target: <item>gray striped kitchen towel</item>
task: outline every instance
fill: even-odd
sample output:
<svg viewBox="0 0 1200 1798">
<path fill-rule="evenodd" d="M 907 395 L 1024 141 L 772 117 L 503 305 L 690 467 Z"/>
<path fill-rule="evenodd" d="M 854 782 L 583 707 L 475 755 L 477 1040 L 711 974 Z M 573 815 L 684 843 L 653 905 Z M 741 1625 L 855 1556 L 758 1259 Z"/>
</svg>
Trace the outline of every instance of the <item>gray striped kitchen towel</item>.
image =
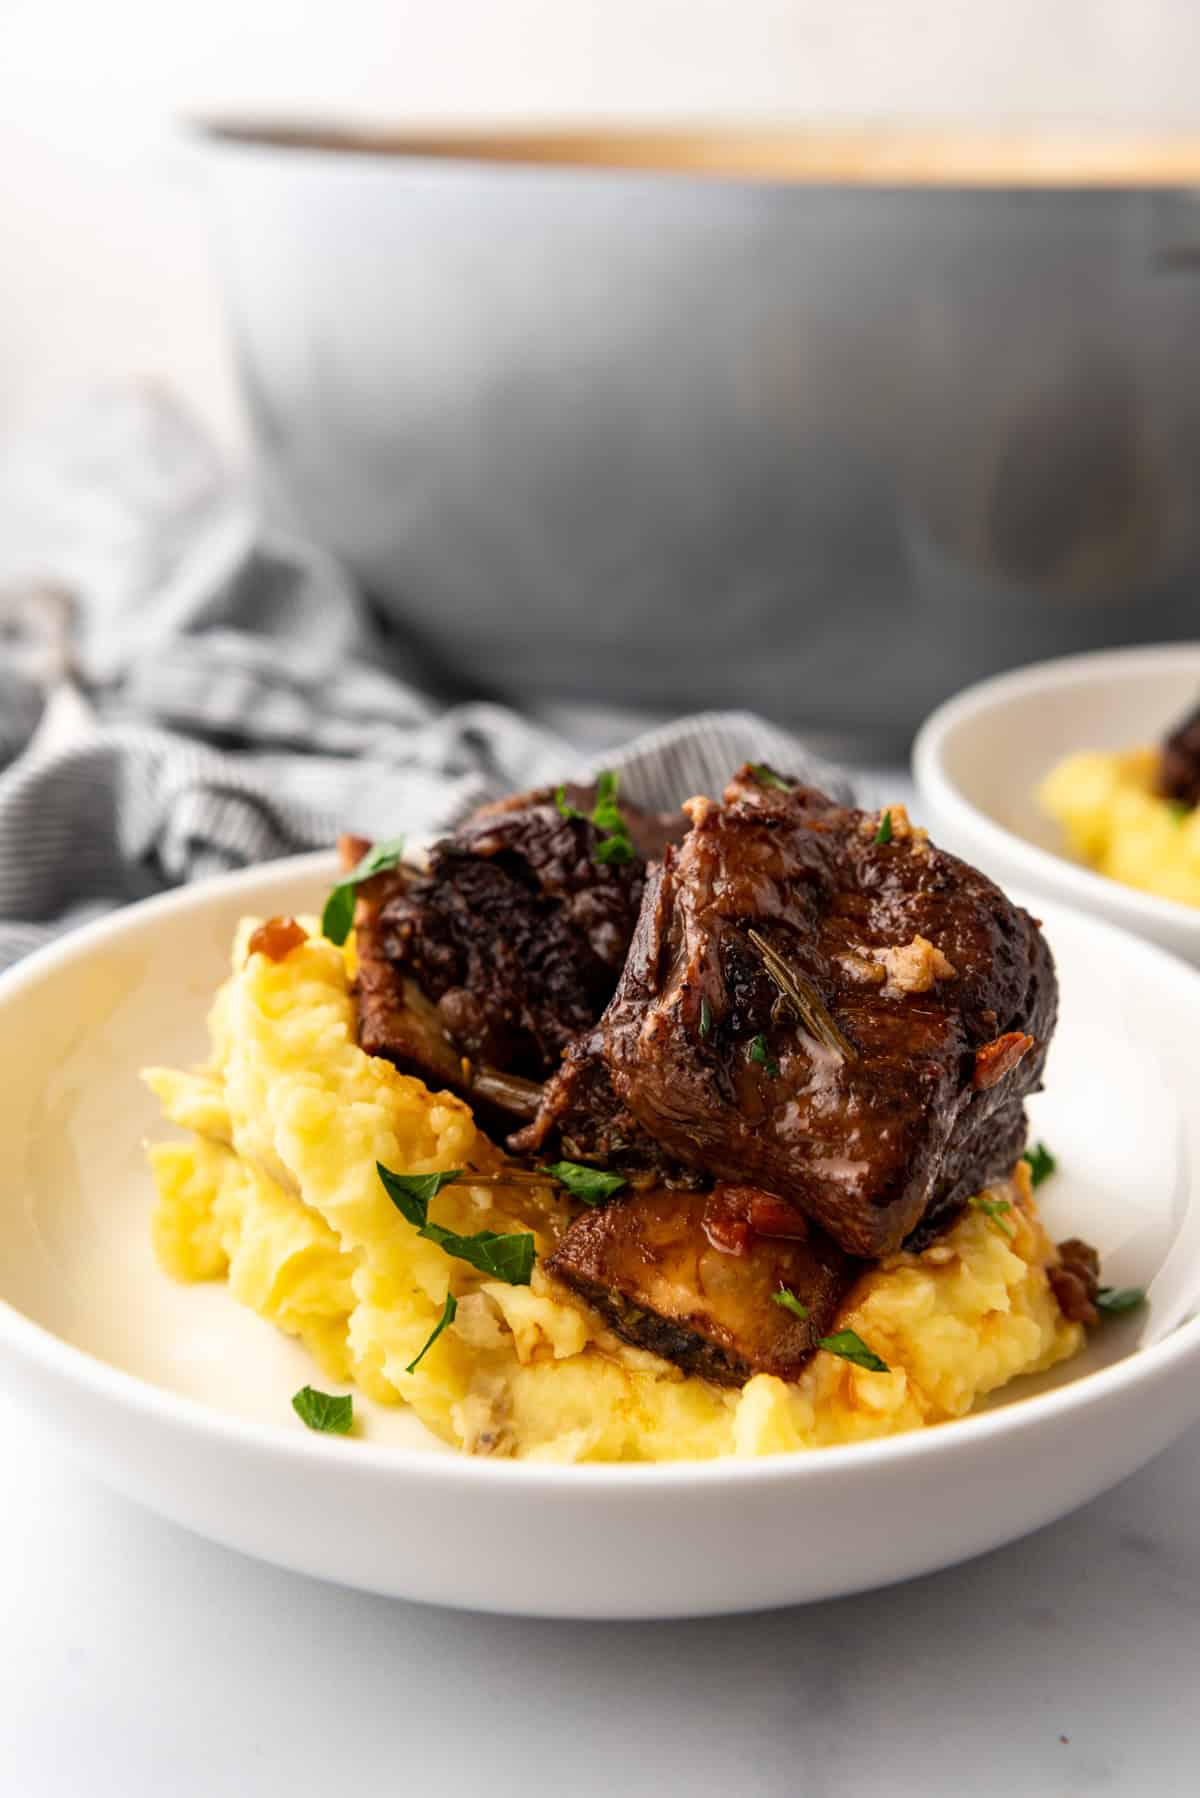
<svg viewBox="0 0 1200 1798">
<path fill-rule="evenodd" d="M 437 831 L 501 792 L 613 766 L 631 799 L 662 807 L 717 788 L 744 759 L 767 760 L 850 798 L 846 777 L 815 760 L 793 736 L 747 713 L 707 713 L 662 726 L 596 758 L 512 710 L 482 702 L 441 707 L 422 688 L 404 646 L 379 633 L 353 584 L 326 554 L 262 526 L 245 487 L 227 476 L 210 445 L 164 396 L 142 387 L 100 395 L 70 428 L 17 458 L 0 489 L 0 965 L 8 964 L 74 923 L 183 881 L 329 843 L 341 828 L 373 835 Z"/>
</svg>

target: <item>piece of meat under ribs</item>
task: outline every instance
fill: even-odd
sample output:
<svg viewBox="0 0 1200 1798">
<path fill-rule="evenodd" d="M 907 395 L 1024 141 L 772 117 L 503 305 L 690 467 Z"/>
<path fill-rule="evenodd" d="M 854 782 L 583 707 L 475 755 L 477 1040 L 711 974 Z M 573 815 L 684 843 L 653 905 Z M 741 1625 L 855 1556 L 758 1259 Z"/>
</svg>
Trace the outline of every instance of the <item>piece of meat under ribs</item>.
<svg viewBox="0 0 1200 1798">
<path fill-rule="evenodd" d="M 704 798 L 688 803 L 691 831 L 649 876 L 634 943 L 597 1037 L 617 1100 L 668 1156 L 721 1180 L 760 1187 L 796 1206 L 853 1256 L 879 1258 L 1012 1167 L 1025 1142 L 1024 1098 L 1038 1087 L 1056 1015 L 1057 991 L 1051 954 L 1034 921 L 979 872 L 929 844 L 898 807 L 883 816 L 840 807 L 812 788 L 784 790 L 745 768 L 728 787 L 723 805 Z"/>
<path fill-rule="evenodd" d="M 862 1268 L 792 1208 L 753 1188 L 725 1186 L 706 1193 L 652 1188 L 578 1217 L 546 1265 L 549 1272 L 590 1302 L 622 1337 L 716 1383 L 740 1385 L 757 1371 L 794 1379 L 824 1335 L 829 1334 L 844 1296 Z"/>
</svg>

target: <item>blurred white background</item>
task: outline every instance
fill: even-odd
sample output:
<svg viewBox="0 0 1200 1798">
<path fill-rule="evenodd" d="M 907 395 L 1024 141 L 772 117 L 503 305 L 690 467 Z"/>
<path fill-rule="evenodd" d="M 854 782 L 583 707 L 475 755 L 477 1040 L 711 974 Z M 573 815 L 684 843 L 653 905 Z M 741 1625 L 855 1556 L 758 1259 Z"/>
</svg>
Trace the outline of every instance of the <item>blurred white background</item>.
<svg viewBox="0 0 1200 1798">
<path fill-rule="evenodd" d="M 19 432 L 93 382 L 137 372 L 167 378 L 232 447 L 242 439 L 193 172 L 172 131 L 178 114 L 209 110 L 328 115 L 393 122 L 483 118 L 657 118 L 1104 128 L 1112 131 L 1185 130 L 1196 120 L 1200 9 L 1188 0 L 949 0 L 737 0 L 458 0 L 342 0 L 335 6 L 289 0 L 207 0 L 203 8 L 166 5 L 160 0 L 6 0 L 0 15 L 0 241 L 5 246 L 0 298 L 0 436 Z"/>
</svg>

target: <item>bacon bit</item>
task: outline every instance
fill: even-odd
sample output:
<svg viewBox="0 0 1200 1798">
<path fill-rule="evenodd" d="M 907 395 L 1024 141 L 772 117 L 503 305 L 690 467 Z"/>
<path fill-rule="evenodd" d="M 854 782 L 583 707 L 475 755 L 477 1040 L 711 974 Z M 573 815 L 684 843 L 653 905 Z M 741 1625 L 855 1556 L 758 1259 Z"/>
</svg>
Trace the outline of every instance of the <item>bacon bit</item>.
<svg viewBox="0 0 1200 1798">
<path fill-rule="evenodd" d="M 1036 1040 L 1030 1035 L 1019 1032 L 1008 1032 L 976 1050 L 973 1083 L 974 1090 L 990 1089 L 1015 1068 L 1033 1046 Z"/>
<path fill-rule="evenodd" d="M 343 873 L 349 873 L 355 868 L 372 847 L 370 839 L 350 834 L 343 834 L 338 838 L 337 847 L 339 862 Z"/>
<path fill-rule="evenodd" d="M 805 1240 L 808 1234 L 808 1225 L 802 1214 L 781 1198 L 755 1186 L 717 1185 L 709 1196 L 702 1217 L 702 1226 L 711 1245 L 722 1252 L 739 1256 L 748 1254 L 752 1236 Z"/>
<path fill-rule="evenodd" d="M 1099 1288 L 1100 1257 L 1092 1246 L 1078 1239 L 1071 1238 L 1058 1245 L 1058 1262 L 1047 1267 L 1049 1283 L 1063 1316 L 1069 1321 L 1093 1327 L 1100 1321 L 1094 1302 Z"/>
<path fill-rule="evenodd" d="M 296 948 L 307 941 L 307 933 L 293 916 L 275 916 L 257 927 L 248 940 L 246 957 L 261 952 L 274 962 L 281 962 Z"/>
</svg>

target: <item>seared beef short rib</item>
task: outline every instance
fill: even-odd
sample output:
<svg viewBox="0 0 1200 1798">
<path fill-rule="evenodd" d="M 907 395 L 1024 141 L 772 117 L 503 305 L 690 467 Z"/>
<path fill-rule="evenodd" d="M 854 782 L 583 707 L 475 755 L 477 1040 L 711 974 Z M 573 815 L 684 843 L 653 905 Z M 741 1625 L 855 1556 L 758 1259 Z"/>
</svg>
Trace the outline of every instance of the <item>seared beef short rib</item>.
<svg viewBox="0 0 1200 1798">
<path fill-rule="evenodd" d="M 746 769 L 732 782 L 723 802 L 690 801 L 691 832 L 649 877 L 635 940 L 598 1034 L 616 1098 L 667 1155 L 716 1179 L 759 1186 L 793 1204 L 853 1256 L 881 1257 L 1012 1167 L 1025 1141 L 1024 1098 L 1039 1085 L 1058 1002 L 1052 957 L 1034 921 L 980 873 L 929 844 L 898 808 L 886 818 L 840 807 L 813 789 L 780 790 Z"/>
<path fill-rule="evenodd" d="M 1163 747 L 1160 770 L 1160 790 L 1166 796 L 1177 800 L 1190 807 L 1200 804 L 1200 705 L 1168 735 Z"/>
<path fill-rule="evenodd" d="M 602 835 L 585 816 L 564 816 L 550 788 L 489 804 L 433 848 L 427 871 L 404 868 L 376 876 L 361 889 L 356 914 L 360 1040 L 364 1048 L 455 1088 L 475 1092 L 495 1074 L 515 1075 L 515 1081 L 491 1083 L 490 1100 L 522 1117 L 531 1115 L 530 1084 L 554 1070 L 569 1043 L 595 1023 L 614 990 L 635 924 L 644 883 L 645 856 L 683 833 L 683 816 L 649 814 L 620 802 L 634 851 L 626 860 L 603 860 L 595 854 Z M 591 809 L 594 790 L 568 786 L 564 800 L 576 813 Z M 347 838 L 343 859 L 349 862 L 368 845 Z"/>
<path fill-rule="evenodd" d="M 885 816 L 849 809 L 761 769 L 743 768 L 720 802 L 691 800 L 683 843 L 663 820 L 628 819 L 645 856 L 605 863 L 586 818 L 564 816 L 548 791 L 490 805 L 433 850 L 427 873 L 402 868 L 363 885 L 356 915 L 361 1043 L 526 1125 L 507 1138 L 512 1152 L 543 1162 L 564 1157 L 624 1172 L 627 1191 L 571 1223 L 546 1267 L 602 1313 L 618 1334 L 718 1383 L 740 1383 L 758 1370 L 794 1379 L 835 1316 L 865 1262 L 934 1237 L 968 1196 L 1009 1173 L 1025 1143 L 1024 1098 L 1039 1085 L 1058 1000 L 1052 959 L 1035 922 L 978 872 L 933 847 L 897 807 Z"/>
</svg>

